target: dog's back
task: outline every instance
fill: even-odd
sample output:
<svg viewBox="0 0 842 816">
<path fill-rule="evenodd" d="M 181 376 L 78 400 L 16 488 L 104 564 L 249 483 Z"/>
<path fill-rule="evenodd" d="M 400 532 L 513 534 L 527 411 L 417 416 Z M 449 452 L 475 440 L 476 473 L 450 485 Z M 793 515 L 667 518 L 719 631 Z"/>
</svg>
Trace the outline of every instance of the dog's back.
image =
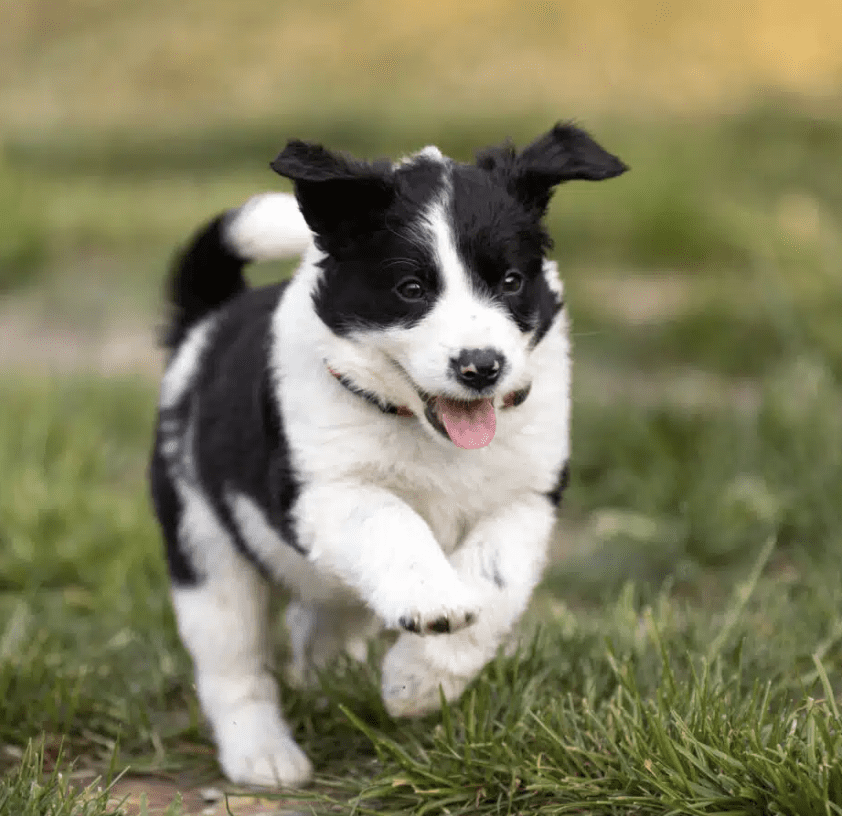
<svg viewBox="0 0 842 816">
<path fill-rule="evenodd" d="M 279 505 L 293 485 L 280 472 L 274 484 L 266 480 L 270 456 L 279 452 L 285 444 L 269 377 L 267 337 L 271 318 L 286 284 L 248 289 L 243 274 L 244 266 L 253 261 L 299 256 L 313 239 L 292 196 L 280 193 L 257 196 L 243 206 L 220 215 L 201 228 L 175 260 L 169 281 L 170 319 L 163 342 L 171 351 L 162 383 L 157 434 L 150 472 L 153 502 L 163 528 L 171 574 L 176 581 L 188 584 L 197 579 L 196 557 L 186 552 L 180 531 L 184 501 L 178 497 L 177 481 L 203 495 L 234 541 L 247 553 L 222 496 L 229 483 L 256 496 L 283 525 L 284 510 Z"/>
</svg>

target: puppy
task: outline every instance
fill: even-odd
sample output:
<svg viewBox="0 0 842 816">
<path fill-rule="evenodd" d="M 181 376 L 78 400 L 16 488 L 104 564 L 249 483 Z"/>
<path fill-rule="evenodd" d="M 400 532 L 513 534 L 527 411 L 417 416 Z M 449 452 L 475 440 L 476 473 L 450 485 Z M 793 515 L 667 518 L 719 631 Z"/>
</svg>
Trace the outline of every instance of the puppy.
<svg viewBox="0 0 842 816">
<path fill-rule="evenodd" d="M 266 786 L 299 786 L 309 779 L 312 769 L 281 715 L 267 636 L 268 586 L 283 582 L 294 594 L 286 615 L 291 644 L 290 679 L 302 684 L 341 651 L 364 657 L 366 638 L 379 627 L 402 631 L 382 666 L 382 697 L 392 716 L 417 716 L 438 708 L 440 687 L 447 699 L 456 699 L 497 650 L 525 609 L 544 566 L 553 519 L 567 478 L 570 365 L 562 289 L 542 219 L 556 184 L 575 179 L 604 180 L 623 173 L 626 166 L 576 127 L 559 124 L 519 153 L 509 144 L 482 152 L 474 165 L 454 162 L 432 146 L 398 162 L 361 162 L 300 141 L 290 141 L 271 168 L 294 182 L 295 195 L 264 194 L 216 218 L 197 234 L 175 265 L 171 280 L 172 315 L 150 474 L 153 500 L 165 541 L 179 632 L 194 661 L 198 697 L 213 730 L 222 769 L 232 782 Z M 249 262 L 302 254 L 302 262 L 290 282 L 249 290 L 241 270 Z"/>
</svg>

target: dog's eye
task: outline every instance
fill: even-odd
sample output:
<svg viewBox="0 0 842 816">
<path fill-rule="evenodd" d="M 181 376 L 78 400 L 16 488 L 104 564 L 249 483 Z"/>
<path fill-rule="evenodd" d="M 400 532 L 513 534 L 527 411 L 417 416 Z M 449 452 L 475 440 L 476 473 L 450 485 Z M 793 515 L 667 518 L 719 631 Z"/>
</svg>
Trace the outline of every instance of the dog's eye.
<svg viewBox="0 0 842 816">
<path fill-rule="evenodd" d="M 517 294 L 521 289 L 525 280 L 519 271 L 513 270 L 509 270 L 504 277 L 501 283 L 501 291 L 505 294 Z"/>
<path fill-rule="evenodd" d="M 422 283 L 417 278 L 410 278 L 401 282 L 396 288 L 397 293 L 405 300 L 410 301 L 418 301 L 424 299 L 426 291 Z"/>
</svg>

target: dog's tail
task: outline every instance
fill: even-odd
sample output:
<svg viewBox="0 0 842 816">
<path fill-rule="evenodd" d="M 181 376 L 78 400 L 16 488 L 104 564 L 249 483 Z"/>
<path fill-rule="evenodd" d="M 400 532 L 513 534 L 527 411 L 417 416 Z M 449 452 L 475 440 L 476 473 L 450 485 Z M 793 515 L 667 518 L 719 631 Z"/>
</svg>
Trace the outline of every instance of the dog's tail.
<svg viewBox="0 0 842 816">
<path fill-rule="evenodd" d="M 292 195 L 284 193 L 269 193 L 253 197 L 242 206 L 219 215 L 199 230 L 175 260 L 169 281 L 169 298 L 174 312 L 164 338 L 164 343 L 169 349 L 177 346 L 191 327 L 208 313 L 247 288 L 242 269 L 250 262 L 294 257 L 303 253 L 312 240 L 312 235 Z"/>
</svg>

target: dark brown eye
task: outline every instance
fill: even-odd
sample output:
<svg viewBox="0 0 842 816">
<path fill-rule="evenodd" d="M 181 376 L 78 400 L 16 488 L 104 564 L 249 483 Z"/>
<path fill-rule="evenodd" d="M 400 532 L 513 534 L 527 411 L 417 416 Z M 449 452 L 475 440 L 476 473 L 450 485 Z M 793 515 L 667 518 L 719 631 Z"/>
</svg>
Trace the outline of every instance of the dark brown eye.
<svg viewBox="0 0 842 816">
<path fill-rule="evenodd" d="M 520 272 L 513 270 L 509 270 L 504 277 L 501 283 L 501 291 L 505 294 L 517 294 L 522 288 L 524 281 L 523 277 Z"/>
<path fill-rule="evenodd" d="M 418 279 L 412 278 L 403 281 L 395 288 L 400 297 L 408 301 L 418 301 L 424 299 L 426 291 L 423 285 Z"/>
</svg>

